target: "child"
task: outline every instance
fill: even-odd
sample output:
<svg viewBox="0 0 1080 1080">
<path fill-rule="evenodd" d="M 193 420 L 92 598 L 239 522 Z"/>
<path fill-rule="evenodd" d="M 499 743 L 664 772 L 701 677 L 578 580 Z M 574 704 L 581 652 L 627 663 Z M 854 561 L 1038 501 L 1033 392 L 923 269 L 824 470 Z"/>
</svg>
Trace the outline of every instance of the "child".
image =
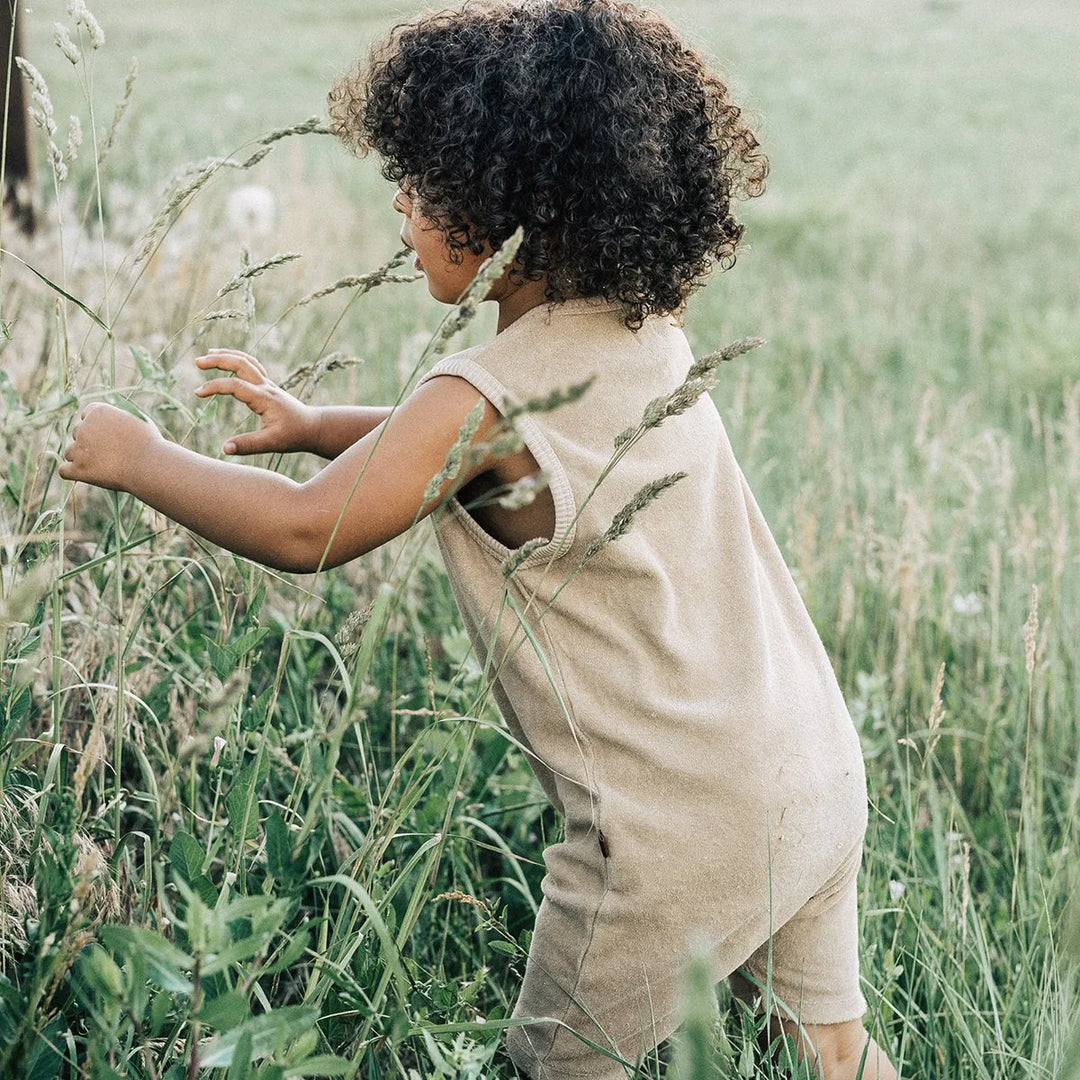
<svg viewBox="0 0 1080 1080">
<path fill-rule="evenodd" d="M 500 312 L 495 340 L 440 361 L 399 408 L 306 407 L 273 384 L 257 360 L 238 351 L 212 350 L 197 365 L 232 373 L 201 386 L 200 395 L 232 394 L 261 416 L 260 429 L 227 441 L 226 454 L 306 450 L 334 460 L 308 482 L 206 458 L 164 440 L 152 425 L 103 404 L 81 412 L 61 476 L 125 490 L 225 548 L 278 568 L 304 572 L 354 559 L 402 532 L 437 505 L 425 492 L 471 413 L 478 451 L 441 490 L 450 510 L 436 520 L 437 535 L 466 628 L 493 673 L 493 690 L 506 721 L 564 820 L 565 839 L 546 850 L 542 901 L 516 1014 L 538 1020 L 509 1030 L 508 1049 L 523 1074 L 548 1078 L 614 1078 L 677 1025 L 680 981 L 691 941 L 704 942 L 718 978 L 734 974 L 737 991 L 753 996 L 769 982 L 775 1016 L 827 1080 L 897 1076 L 861 1023 L 855 884 L 867 816 L 860 746 L 823 648 L 735 459 L 709 396 L 643 434 L 597 487 L 621 432 L 638 424 L 647 405 L 682 384 L 693 359 L 675 316 L 714 263 L 731 264 L 742 229 L 732 215 L 732 199 L 761 193 L 767 163 L 726 88 L 660 17 L 620 0 L 492 0 L 400 25 L 363 66 L 331 90 L 330 115 L 347 145 L 380 153 L 407 244 L 437 301 L 457 301 L 486 257 L 522 226 L 517 258 L 486 294 Z M 518 448 L 499 455 L 490 446 L 509 407 L 589 378 L 588 391 L 559 408 L 518 416 Z M 541 470 L 548 487 L 524 508 L 500 504 L 493 494 Z M 603 540 L 618 511 L 644 490 L 646 502 L 625 538 Z"/>
</svg>

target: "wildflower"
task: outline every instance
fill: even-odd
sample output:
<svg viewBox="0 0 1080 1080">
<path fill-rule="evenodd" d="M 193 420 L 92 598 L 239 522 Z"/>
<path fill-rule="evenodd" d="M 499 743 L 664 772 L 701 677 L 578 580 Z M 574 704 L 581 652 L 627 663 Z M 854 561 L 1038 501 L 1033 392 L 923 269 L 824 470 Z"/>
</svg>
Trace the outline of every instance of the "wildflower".
<svg viewBox="0 0 1080 1080">
<path fill-rule="evenodd" d="M 210 764 L 210 768 L 215 768 L 218 766 L 222 752 L 227 744 L 227 740 L 219 735 L 214 738 L 214 749 Z"/>
<path fill-rule="evenodd" d="M 901 881 L 893 879 L 888 882 L 888 889 L 890 898 L 893 903 L 897 903 L 904 894 L 906 890 L 905 884 Z"/>
</svg>

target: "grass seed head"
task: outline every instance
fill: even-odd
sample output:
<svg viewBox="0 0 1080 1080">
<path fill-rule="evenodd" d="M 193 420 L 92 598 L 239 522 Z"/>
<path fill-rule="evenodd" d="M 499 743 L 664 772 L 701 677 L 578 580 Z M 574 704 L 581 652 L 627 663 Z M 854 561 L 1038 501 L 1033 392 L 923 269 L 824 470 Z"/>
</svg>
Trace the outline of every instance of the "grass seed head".
<svg viewBox="0 0 1080 1080">
<path fill-rule="evenodd" d="M 517 510 L 534 502 L 538 494 L 549 487 L 549 477 L 541 471 L 534 474 L 523 477 L 511 484 L 505 492 L 496 499 L 497 504 L 504 509 Z"/>
<path fill-rule="evenodd" d="M 83 133 L 80 121 L 77 116 L 72 115 L 69 119 L 69 126 L 67 143 L 64 156 L 66 163 L 73 163 L 76 159 L 78 154 L 78 150 L 82 143 L 83 139 Z"/>
<path fill-rule="evenodd" d="M 78 64 L 82 58 L 81 52 L 70 36 L 68 29 L 62 23 L 56 22 L 53 27 L 54 31 L 54 43 L 73 66 Z"/>
<path fill-rule="evenodd" d="M 105 35 L 99 23 L 87 7 L 84 0 L 70 0 L 67 9 L 69 15 L 75 22 L 76 26 L 82 25 L 85 29 L 92 49 L 97 50 L 105 44 Z"/>
<path fill-rule="evenodd" d="M 1025 662 L 1026 672 L 1029 678 L 1033 675 L 1035 666 L 1038 628 L 1039 628 L 1038 606 L 1039 592 L 1037 584 L 1031 585 L 1029 613 L 1023 628 L 1025 644 Z"/>
<path fill-rule="evenodd" d="M 626 536 L 630 531 L 637 515 L 666 491 L 688 475 L 684 470 L 666 475 L 643 486 L 615 515 L 611 524 L 600 537 L 594 540 L 586 550 L 585 559 L 590 559 L 606 546 Z"/>
<path fill-rule="evenodd" d="M 302 256 L 297 252 L 287 252 L 275 255 L 259 263 L 247 266 L 222 287 L 215 296 L 215 301 L 224 297 L 242 286 L 250 280 L 273 268 L 294 261 Z"/>
<path fill-rule="evenodd" d="M 136 58 L 132 58 L 124 85 L 124 90 L 115 107 L 113 117 L 109 127 L 101 143 L 98 154 L 98 165 L 101 165 L 114 145 L 118 129 L 130 103 L 136 79 L 138 75 L 138 62 Z"/>
<path fill-rule="evenodd" d="M 501 570 L 503 578 L 508 580 L 534 553 L 550 542 L 547 538 L 538 537 L 530 540 L 514 551 L 502 562 Z"/>
<path fill-rule="evenodd" d="M 442 469 L 430 479 L 424 491 L 422 501 L 425 505 L 437 499 L 444 485 L 458 477 L 466 450 L 471 443 L 478 429 L 484 413 L 485 401 L 481 397 L 472 408 L 459 429 L 457 437 L 448 452 Z"/>
<path fill-rule="evenodd" d="M 31 100 L 28 111 L 32 121 L 51 138 L 56 132 L 53 107 L 47 84 L 41 74 L 35 66 L 23 57 L 15 57 L 15 63 L 30 84 L 31 92 Z"/>
</svg>

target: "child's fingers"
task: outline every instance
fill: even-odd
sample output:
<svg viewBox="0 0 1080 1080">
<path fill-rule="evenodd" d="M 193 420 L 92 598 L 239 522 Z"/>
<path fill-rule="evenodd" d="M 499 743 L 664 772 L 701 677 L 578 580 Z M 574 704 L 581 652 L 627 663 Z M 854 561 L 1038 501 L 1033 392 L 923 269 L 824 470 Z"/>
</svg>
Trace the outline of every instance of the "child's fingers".
<svg viewBox="0 0 1080 1080">
<path fill-rule="evenodd" d="M 194 392 L 198 396 L 206 398 L 216 394 L 224 394 L 231 395 L 257 413 L 262 411 L 265 406 L 265 398 L 259 388 L 240 378 L 229 377 L 214 379 L 197 388 Z"/>
<path fill-rule="evenodd" d="M 267 374 L 266 369 L 256 357 L 241 350 L 235 349 L 211 348 L 206 355 L 208 359 L 219 358 L 225 358 L 245 362 L 251 365 L 258 371 L 263 374 Z"/>
<path fill-rule="evenodd" d="M 195 363 L 201 369 L 218 369 L 231 371 L 247 381 L 257 383 L 269 379 L 266 370 L 256 358 L 238 350 L 211 349 L 206 355 L 196 358 Z"/>
<path fill-rule="evenodd" d="M 236 456 L 247 455 L 270 451 L 275 449 L 267 435 L 262 431 L 241 433 L 231 437 L 224 443 L 223 449 L 226 454 Z"/>
</svg>

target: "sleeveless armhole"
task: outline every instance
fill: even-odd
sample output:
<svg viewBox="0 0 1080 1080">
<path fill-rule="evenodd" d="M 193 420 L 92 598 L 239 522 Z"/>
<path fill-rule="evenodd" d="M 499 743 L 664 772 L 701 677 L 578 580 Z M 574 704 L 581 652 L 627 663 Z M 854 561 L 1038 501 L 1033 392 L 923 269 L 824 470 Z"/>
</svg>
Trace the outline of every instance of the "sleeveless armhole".
<svg viewBox="0 0 1080 1080">
<path fill-rule="evenodd" d="M 563 466 L 538 423 L 527 413 L 516 418 L 515 427 L 548 480 L 554 506 L 555 521 L 554 536 L 520 563 L 519 570 L 553 562 L 570 550 L 576 530 L 576 506 L 569 479 Z M 497 378 L 464 353 L 441 360 L 419 380 L 417 386 L 437 376 L 452 375 L 466 380 L 495 407 L 501 416 L 505 414 L 508 401 L 514 397 Z M 508 547 L 486 532 L 455 496 L 448 502 L 450 512 L 476 542 L 501 562 L 518 550 Z"/>
</svg>

